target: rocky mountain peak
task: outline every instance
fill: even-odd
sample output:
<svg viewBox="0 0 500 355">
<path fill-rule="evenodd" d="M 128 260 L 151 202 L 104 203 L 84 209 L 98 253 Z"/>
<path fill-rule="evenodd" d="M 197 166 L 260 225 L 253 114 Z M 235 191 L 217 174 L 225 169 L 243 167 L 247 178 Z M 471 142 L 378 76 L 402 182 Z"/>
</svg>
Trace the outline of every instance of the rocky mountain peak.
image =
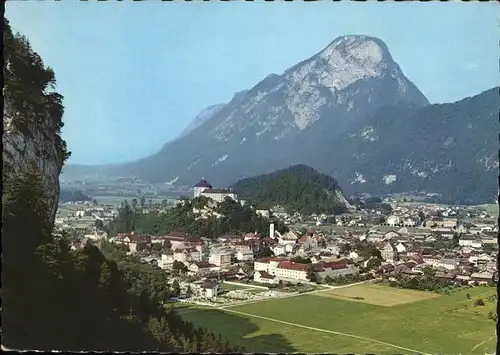
<svg viewBox="0 0 500 355">
<path fill-rule="evenodd" d="M 298 83 L 308 80 L 327 88 L 334 92 L 342 90 L 359 80 L 380 77 L 394 69 L 399 70 L 399 68 L 393 60 L 385 43 L 378 38 L 361 35 L 345 35 L 337 38 L 316 55 L 294 67 L 290 69 L 285 73 L 288 79 Z"/>
</svg>

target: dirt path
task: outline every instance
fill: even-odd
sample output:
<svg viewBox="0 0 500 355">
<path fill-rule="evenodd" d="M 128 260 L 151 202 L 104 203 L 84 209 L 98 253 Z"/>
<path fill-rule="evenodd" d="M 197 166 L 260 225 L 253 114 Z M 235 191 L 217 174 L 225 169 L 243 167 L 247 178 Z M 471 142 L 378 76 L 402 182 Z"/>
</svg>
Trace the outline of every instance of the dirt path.
<svg viewBox="0 0 500 355">
<path fill-rule="evenodd" d="M 482 345 L 487 342 L 496 337 L 496 335 L 494 335 L 488 339 L 483 341 L 472 348 L 471 351 L 475 351 L 474 350 Z"/>
</svg>

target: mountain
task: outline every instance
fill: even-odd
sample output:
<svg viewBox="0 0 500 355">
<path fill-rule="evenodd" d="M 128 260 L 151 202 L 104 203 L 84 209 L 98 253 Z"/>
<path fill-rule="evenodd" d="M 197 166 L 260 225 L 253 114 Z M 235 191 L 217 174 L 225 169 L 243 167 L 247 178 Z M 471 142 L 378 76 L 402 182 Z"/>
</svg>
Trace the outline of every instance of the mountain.
<svg viewBox="0 0 500 355">
<path fill-rule="evenodd" d="M 219 112 L 225 105 L 226 104 L 218 104 L 216 105 L 212 105 L 206 108 L 199 113 L 195 118 L 181 133 L 179 137 L 180 138 L 184 137 L 185 136 L 190 132 L 199 126 Z"/>
<path fill-rule="evenodd" d="M 336 149 L 326 146 L 310 162 L 312 166 L 328 166 L 333 167 L 324 171 L 337 177 L 346 190 L 352 192 L 373 192 L 384 193 L 410 191 L 424 191 L 441 193 L 443 202 L 480 203 L 496 200 L 498 190 L 498 109 L 500 105 L 499 87 L 455 103 L 431 105 L 423 108 L 405 105 L 400 105 L 382 108 L 369 117 L 364 123 L 351 133 L 335 141 Z"/>
<path fill-rule="evenodd" d="M 105 173 L 109 176 L 130 174 L 152 182 L 170 181 L 178 177 L 177 183 L 189 185 L 203 176 L 220 185 L 230 184 L 245 176 L 257 175 L 307 161 L 299 158 L 306 144 L 297 144 L 297 141 L 308 142 L 307 150 L 313 153 L 316 148 L 333 141 L 347 132 L 380 107 L 403 102 L 425 107 L 429 101 L 404 75 L 392 58 L 386 45 L 379 39 L 367 36 L 350 35 L 338 38 L 314 56 L 288 69 L 281 75 L 271 74 L 249 90 L 237 93 L 230 102 L 209 119 L 157 153 L 135 162 L 106 168 Z M 64 170 L 66 175 L 72 172 L 69 165 Z"/>
<path fill-rule="evenodd" d="M 342 191 L 335 179 L 327 175 L 318 173 L 317 171 L 305 165 L 296 165 L 272 173 L 240 180 L 233 187 L 236 193 L 242 198 L 250 201 L 250 203 L 262 204 L 268 207 L 279 205 L 284 207 L 290 211 L 296 211 L 307 214 L 318 213 L 336 213 L 345 212 L 349 204 L 343 195 Z"/>
</svg>

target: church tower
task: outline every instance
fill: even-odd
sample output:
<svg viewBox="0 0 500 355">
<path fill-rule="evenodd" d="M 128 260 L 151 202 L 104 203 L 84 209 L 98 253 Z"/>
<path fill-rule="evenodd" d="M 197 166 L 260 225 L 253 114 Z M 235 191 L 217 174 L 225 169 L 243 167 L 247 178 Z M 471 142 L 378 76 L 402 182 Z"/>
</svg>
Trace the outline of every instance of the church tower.
<svg viewBox="0 0 500 355">
<path fill-rule="evenodd" d="M 207 181 L 202 178 L 193 188 L 193 197 L 195 198 L 201 195 L 202 192 L 207 189 L 212 189 L 212 185 Z"/>
</svg>

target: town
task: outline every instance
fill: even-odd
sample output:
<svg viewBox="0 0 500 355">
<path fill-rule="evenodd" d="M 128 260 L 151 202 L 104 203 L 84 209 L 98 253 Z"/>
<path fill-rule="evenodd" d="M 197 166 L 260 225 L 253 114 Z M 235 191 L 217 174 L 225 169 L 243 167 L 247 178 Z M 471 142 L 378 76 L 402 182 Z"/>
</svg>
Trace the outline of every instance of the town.
<svg viewBox="0 0 500 355">
<path fill-rule="evenodd" d="M 304 216 L 296 212 L 287 213 L 279 206 L 269 209 L 254 209 L 255 213 L 265 218 L 277 217 L 290 227 L 288 232 L 280 233 L 271 220 L 267 236 L 254 232 L 220 235 L 215 238 L 206 238 L 175 230 L 163 235 L 143 235 L 132 232 L 108 236 L 103 226 L 118 215 L 119 208 L 109 205 L 97 206 L 89 202 L 73 205 L 78 207 L 70 216 L 56 218 L 56 231 L 75 231 L 74 221 L 91 221 L 79 229 L 79 237 L 74 239 L 72 249 L 82 248 L 88 240 L 97 245 L 106 241 L 137 257 L 144 263 L 148 263 L 174 276 L 170 281 L 179 283 L 180 291 L 176 300 L 201 304 L 216 305 L 273 297 L 283 297 L 286 293 L 279 291 L 296 292 L 312 291 L 318 288 L 363 281 L 384 282 L 399 287 L 431 290 L 433 286 L 420 287 L 418 279 L 431 276 L 437 285 L 474 286 L 498 282 L 497 257 L 497 239 L 498 227 L 487 211 L 476 207 L 435 205 L 386 201 L 393 207 L 389 215 L 383 210 L 357 208 L 350 205 L 350 211 L 339 216 L 319 214 Z M 205 195 L 215 206 L 228 198 L 243 204 L 247 203 L 231 189 L 213 189 L 209 182 L 203 179 L 193 187 L 193 199 Z M 155 204 L 143 209 L 143 214 L 152 211 L 165 212 L 169 207 L 164 204 Z M 192 209 L 203 218 L 210 218 L 210 209 Z M 266 289 L 267 293 L 255 292 Z"/>
</svg>

